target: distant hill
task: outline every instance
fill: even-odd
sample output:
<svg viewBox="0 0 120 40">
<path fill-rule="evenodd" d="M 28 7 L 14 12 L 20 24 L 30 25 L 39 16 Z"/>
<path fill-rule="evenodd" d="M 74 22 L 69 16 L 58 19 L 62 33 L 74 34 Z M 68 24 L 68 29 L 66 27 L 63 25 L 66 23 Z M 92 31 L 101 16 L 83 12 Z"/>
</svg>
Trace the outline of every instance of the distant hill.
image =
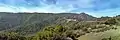
<svg viewBox="0 0 120 40">
<path fill-rule="evenodd" d="M 1 12 L 0 15 L 0 31 L 8 31 L 21 32 L 23 34 L 28 33 L 32 34 L 37 32 L 44 28 L 46 26 L 54 24 L 61 24 L 67 21 L 65 20 L 67 19 L 73 19 L 80 22 L 81 21 L 94 21 L 98 18 L 92 16 L 85 13 L 75 14 L 77 13 L 57 13 L 59 14 L 55 13 L 11 13 Z"/>
<path fill-rule="evenodd" d="M 85 13 L 81 13 L 79 14 L 68 16 L 68 18 L 73 19 L 75 19 L 79 21 L 93 21 L 97 18 L 95 17 L 94 17 Z"/>
</svg>

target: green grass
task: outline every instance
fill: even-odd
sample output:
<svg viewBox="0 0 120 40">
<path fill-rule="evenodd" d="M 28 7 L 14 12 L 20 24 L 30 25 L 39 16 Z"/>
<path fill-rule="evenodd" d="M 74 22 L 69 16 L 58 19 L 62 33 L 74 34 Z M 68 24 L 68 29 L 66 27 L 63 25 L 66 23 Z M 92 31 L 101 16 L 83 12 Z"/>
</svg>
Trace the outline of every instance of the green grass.
<svg viewBox="0 0 120 40">
<path fill-rule="evenodd" d="M 110 36 L 113 37 L 119 35 L 120 35 L 120 26 L 115 26 L 119 28 L 115 30 L 116 29 L 112 29 L 104 32 L 94 33 L 89 33 L 78 38 L 80 40 L 100 40 L 104 38 L 109 38 Z"/>
</svg>

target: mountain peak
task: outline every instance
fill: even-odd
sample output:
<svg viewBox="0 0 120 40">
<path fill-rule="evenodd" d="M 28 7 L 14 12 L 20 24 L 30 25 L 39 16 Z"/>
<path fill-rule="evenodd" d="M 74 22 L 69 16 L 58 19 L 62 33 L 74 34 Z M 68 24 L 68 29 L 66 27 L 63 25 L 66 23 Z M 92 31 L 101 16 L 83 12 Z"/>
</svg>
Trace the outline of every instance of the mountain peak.
<svg viewBox="0 0 120 40">
<path fill-rule="evenodd" d="M 84 12 L 81 12 L 83 13 L 80 13 L 80 15 L 89 15 Z"/>
<path fill-rule="evenodd" d="M 76 15 L 72 15 L 67 18 L 71 19 L 75 19 L 79 21 L 91 21 L 95 19 L 96 18 L 92 16 L 83 12 L 81 13 Z"/>
</svg>

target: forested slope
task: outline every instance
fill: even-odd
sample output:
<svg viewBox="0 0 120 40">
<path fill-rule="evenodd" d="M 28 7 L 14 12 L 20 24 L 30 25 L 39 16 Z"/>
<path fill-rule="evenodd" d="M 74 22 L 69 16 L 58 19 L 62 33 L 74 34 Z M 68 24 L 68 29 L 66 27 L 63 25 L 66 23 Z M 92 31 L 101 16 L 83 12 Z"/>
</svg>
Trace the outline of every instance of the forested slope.
<svg viewBox="0 0 120 40">
<path fill-rule="evenodd" d="M 0 34 L 0 39 L 3 40 L 8 40 L 6 39 L 11 40 L 59 40 L 57 39 L 62 40 L 78 40 L 77 38 L 88 33 L 95 33 L 102 32 L 112 29 L 116 29 L 118 28 L 112 26 L 115 25 L 119 25 L 120 21 L 120 16 L 112 17 L 105 17 L 97 18 L 92 16 L 85 13 L 76 14 L 74 13 L 60 13 L 56 14 L 52 13 L 8 13 L 2 12 L 4 13 L 0 13 L 0 24 L 1 22 L 0 27 L 1 29 L 0 30 L 1 36 Z"/>
</svg>

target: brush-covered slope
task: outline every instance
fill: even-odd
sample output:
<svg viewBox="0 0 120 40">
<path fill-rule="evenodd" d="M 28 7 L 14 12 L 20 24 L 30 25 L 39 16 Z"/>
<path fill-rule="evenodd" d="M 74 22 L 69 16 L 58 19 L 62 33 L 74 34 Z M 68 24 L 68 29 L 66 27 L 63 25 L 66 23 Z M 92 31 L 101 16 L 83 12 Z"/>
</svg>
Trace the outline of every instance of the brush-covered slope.
<svg viewBox="0 0 120 40">
<path fill-rule="evenodd" d="M 0 28 L 1 32 L 2 30 L 5 31 L 10 31 L 21 32 L 23 34 L 27 33 L 31 33 L 31 34 L 36 32 L 45 27 L 46 26 L 54 24 L 60 24 L 64 22 L 65 21 L 67 21 L 67 19 L 73 19 L 77 21 L 92 21 L 96 19 L 96 18 L 90 15 L 83 13 L 78 14 L 74 13 L 11 13 L 1 12 L 0 15 L 0 21 L 1 25 L 0 23 L 1 30 Z"/>
</svg>

